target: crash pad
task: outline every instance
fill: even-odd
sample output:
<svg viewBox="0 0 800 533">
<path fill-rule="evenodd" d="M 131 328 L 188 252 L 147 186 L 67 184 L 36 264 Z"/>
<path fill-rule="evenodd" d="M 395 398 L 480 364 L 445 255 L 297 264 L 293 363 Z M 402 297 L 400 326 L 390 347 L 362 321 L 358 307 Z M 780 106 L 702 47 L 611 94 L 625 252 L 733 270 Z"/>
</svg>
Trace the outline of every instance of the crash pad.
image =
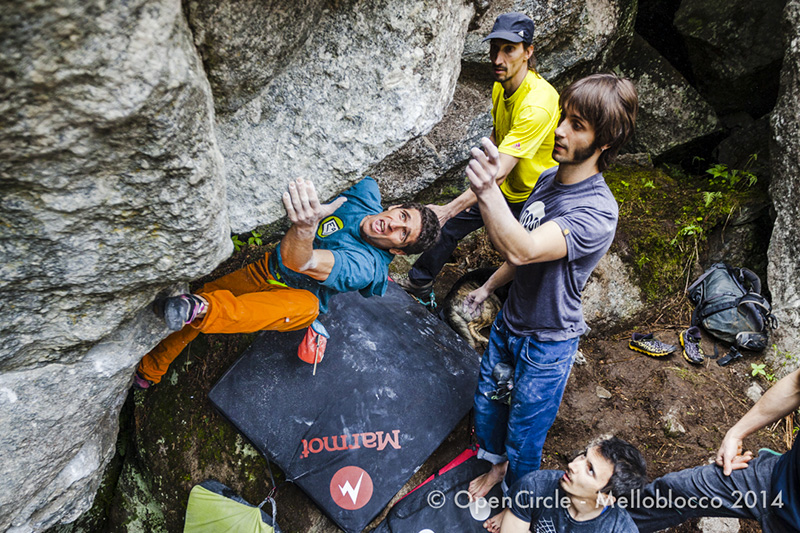
<svg viewBox="0 0 800 533">
<path fill-rule="evenodd" d="M 480 357 L 474 349 L 393 282 L 383 297 L 364 298 L 357 293 L 339 294 L 331 300 L 329 312 L 319 318 L 330 334 L 324 358 L 312 377 L 312 366 L 297 358 L 297 348 L 305 332 L 263 332 L 210 391 L 209 398 L 219 411 L 261 451 L 281 467 L 287 478 L 297 484 L 334 522 L 347 532 L 361 531 L 378 514 L 469 411 L 476 386 Z"/>
</svg>

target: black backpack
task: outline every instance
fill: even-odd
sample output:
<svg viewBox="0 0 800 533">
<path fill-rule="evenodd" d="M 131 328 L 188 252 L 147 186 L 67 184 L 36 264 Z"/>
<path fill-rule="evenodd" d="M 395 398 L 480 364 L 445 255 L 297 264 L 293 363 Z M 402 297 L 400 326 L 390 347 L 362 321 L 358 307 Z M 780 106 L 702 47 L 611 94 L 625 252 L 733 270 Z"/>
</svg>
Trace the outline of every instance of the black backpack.
<svg viewBox="0 0 800 533">
<path fill-rule="evenodd" d="M 745 268 L 736 268 L 723 263 L 715 263 L 687 289 L 688 298 L 696 306 L 692 315 L 692 326 L 700 326 L 713 336 L 723 341 L 744 349 L 762 351 L 768 344 L 768 328 L 773 329 L 779 325 L 771 312 L 771 306 L 761 294 L 761 281 L 756 274 Z"/>
</svg>

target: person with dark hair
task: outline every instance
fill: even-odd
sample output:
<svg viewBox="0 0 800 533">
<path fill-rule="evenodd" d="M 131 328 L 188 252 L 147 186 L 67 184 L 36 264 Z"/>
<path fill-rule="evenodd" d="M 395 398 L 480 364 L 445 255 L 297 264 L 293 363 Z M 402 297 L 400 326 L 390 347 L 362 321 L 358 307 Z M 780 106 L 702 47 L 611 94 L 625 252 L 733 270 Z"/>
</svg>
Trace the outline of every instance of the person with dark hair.
<svg viewBox="0 0 800 533">
<path fill-rule="evenodd" d="M 771 425 L 800 408 L 800 370 L 796 370 L 775 383 L 741 419 L 728 430 L 717 452 L 714 463 L 667 474 L 647 485 L 628 510 L 641 532 L 652 532 L 675 526 L 691 518 L 704 517 L 728 517 L 752 519 L 758 521 L 763 531 L 769 533 L 800 532 L 800 439 L 795 438 L 791 450 L 780 455 L 763 448 L 755 458 L 751 451 L 743 452 L 743 440 L 760 429 Z"/>
<path fill-rule="evenodd" d="M 143 358 L 134 377 L 134 386 L 144 389 L 160 381 L 171 363 L 199 333 L 244 333 L 265 330 L 291 331 L 309 327 L 308 335 L 320 336 L 320 329 L 311 327 L 320 312 L 326 313 L 330 297 L 337 293 L 357 290 L 364 296 L 383 295 L 387 289 L 388 267 L 394 256 L 423 251 L 435 243 L 440 231 L 437 217 L 431 210 L 417 203 L 394 205 L 383 212 L 377 183 L 368 176 L 328 204 L 320 204 L 313 182 L 301 179 L 292 182 L 283 196 L 283 202 L 292 225 L 274 252 L 253 264 L 206 284 L 196 294 L 184 294 L 156 302 L 155 310 L 174 332 Z M 311 360 L 319 359 L 316 353 Z"/>
<path fill-rule="evenodd" d="M 581 293 L 593 269 L 612 244 L 618 219 L 618 206 L 601 172 L 632 134 L 638 105 L 636 92 L 631 81 L 614 76 L 597 74 L 575 82 L 561 96 L 562 118 L 556 130 L 553 157 L 559 165 L 542 173 L 517 219 L 507 206 L 495 178 L 500 166 L 498 150 L 489 139 L 482 139 L 483 151 L 475 147 L 466 171 L 492 243 L 506 261 L 482 286 L 468 295 L 466 302 L 474 312 L 497 289 L 512 281 L 507 300 L 495 319 L 481 365 L 479 382 L 474 399 L 475 426 L 480 458 L 492 462 L 492 469 L 469 484 L 472 497 L 484 496 L 491 487 L 505 478 L 504 489 L 523 476 L 539 468 L 542 448 L 549 428 L 554 422 L 581 337 L 588 329 L 582 314 Z M 497 399 L 496 366 L 513 368 L 513 387 L 509 403 Z"/>
<path fill-rule="evenodd" d="M 498 16 L 491 31 L 484 41 L 490 41 L 490 56 L 494 83 L 492 93 L 492 109 L 493 127 L 490 139 L 498 148 L 500 155 L 498 172 L 495 177 L 509 210 L 517 217 L 541 173 L 556 164 L 552 157 L 554 131 L 559 117 L 558 92 L 536 72 L 533 39 L 535 23 L 523 13 L 506 13 Z M 398 281 L 403 288 L 426 304 L 430 304 L 434 280 L 462 238 L 484 225 L 474 192 L 468 189 L 454 200 L 443 206 L 428 205 L 438 216 L 443 227 L 439 243 L 416 260 L 406 279 Z"/>
<path fill-rule="evenodd" d="M 511 506 L 485 522 L 484 527 L 493 533 L 525 533 L 529 532 L 590 533 L 634 533 L 638 531 L 633 521 L 623 508 L 615 506 L 615 495 L 628 494 L 640 490 L 646 483 L 646 463 L 637 449 L 622 439 L 611 436 L 594 440 L 582 454 L 569 463 L 566 471 L 539 470 L 528 473 L 515 483 L 509 492 Z"/>
</svg>

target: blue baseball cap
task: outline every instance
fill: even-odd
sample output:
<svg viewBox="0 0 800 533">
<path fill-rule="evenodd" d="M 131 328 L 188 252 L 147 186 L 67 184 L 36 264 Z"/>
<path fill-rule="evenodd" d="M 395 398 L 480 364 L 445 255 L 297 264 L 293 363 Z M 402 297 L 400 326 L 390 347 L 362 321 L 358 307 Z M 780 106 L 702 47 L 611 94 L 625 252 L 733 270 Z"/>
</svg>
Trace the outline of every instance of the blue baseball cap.
<svg viewBox="0 0 800 533">
<path fill-rule="evenodd" d="M 523 42 L 527 44 L 532 43 L 534 32 L 534 23 L 529 17 L 522 13 L 516 12 L 512 12 L 503 14 L 497 17 L 491 32 L 483 41 L 494 39 L 500 39 L 515 43 Z"/>
</svg>

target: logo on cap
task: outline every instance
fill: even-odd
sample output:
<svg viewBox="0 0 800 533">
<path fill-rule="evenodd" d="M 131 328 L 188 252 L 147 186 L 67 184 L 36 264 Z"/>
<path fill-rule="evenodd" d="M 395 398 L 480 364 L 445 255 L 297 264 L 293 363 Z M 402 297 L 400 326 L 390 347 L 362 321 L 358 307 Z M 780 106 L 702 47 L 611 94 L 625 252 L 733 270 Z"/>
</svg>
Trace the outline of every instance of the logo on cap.
<svg viewBox="0 0 800 533">
<path fill-rule="evenodd" d="M 373 493 L 373 483 L 371 478 L 367 472 L 359 467 L 355 466 L 346 466 L 337 471 L 333 476 L 330 483 L 330 493 L 333 500 L 338 506 L 346 510 L 356 510 L 361 508 L 369 502 Z"/>
<path fill-rule="evenodd" d="M 519 31 L 518 33 L 521 38 L 525 39 L 525 36 L 524 31 Z"/>
</svg>

